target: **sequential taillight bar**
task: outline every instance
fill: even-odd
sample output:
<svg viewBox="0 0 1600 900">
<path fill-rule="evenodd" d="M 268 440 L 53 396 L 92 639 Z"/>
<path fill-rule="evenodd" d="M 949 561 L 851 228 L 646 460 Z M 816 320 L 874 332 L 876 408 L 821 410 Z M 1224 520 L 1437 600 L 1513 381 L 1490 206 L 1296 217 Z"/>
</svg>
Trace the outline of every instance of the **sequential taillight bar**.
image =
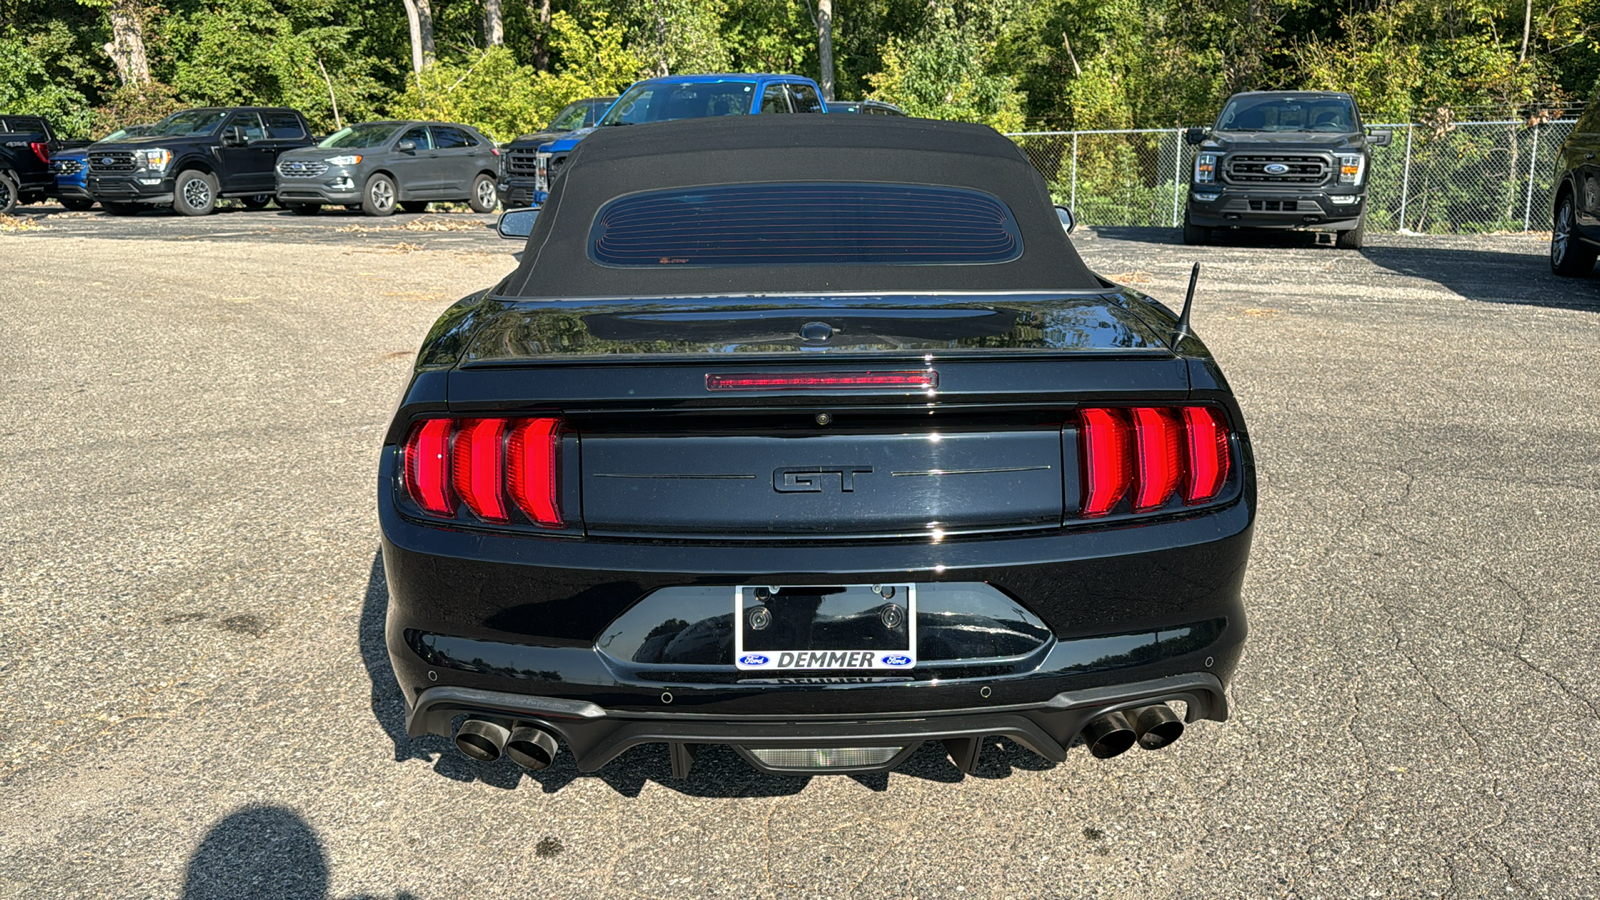
<svg viewBox="0 0 1600 900">
<path fill-rule="evenodd" d="M 1221 411 L 1210 407 L 1186 406 L 1180 407 L 1090 408 L 1079 411 L 1079 440 L 1082 493 L 1079 516 L 1086 518 L 1104 517 L 1116 510 L 1125 497 L 1131 497 L 1129 505 L 1135 514 L 1160 510 L 1177 494 L 1185 507 L 1206 503 L 1216 498 L 1226 483 L 1231 461 L 1230 434 Z"/>
<path fill-rule="evenodd" d="M 414 425 L 403 447 L 403 479 L 408 495 L 426 514 L 441 518 L 457 518 L 458 504 L 464 504 L 472 515 L 485 522 L 503 524 L 511 522 L 512 503 L 531 523 L 548 528 L 562 528 L 565 523 L 560 504 L 560 468 L 562 420 L 551 417 L 530 418 L 428 419 Z"/>
</svg>

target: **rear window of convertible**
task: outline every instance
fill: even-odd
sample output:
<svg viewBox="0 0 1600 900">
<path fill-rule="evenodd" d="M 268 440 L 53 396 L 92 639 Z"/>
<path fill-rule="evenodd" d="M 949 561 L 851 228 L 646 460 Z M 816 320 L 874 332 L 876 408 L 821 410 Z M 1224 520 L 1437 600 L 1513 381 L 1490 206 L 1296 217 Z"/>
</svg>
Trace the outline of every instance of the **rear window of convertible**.
<svg viewBox="0 0 1600 900">
<path fill-rule="evenodd" d="M 615 267 L 713 267 L 820 265 L 972 265 L 1015 261 L 1024 252 L 1021 236 L 1010 209 L 994 195 L 962 188 L 880 183 L 766 183 L 671 189 L 634 194 L 614 199 L 601 208 L 590 231 L 589 256 L 599 265 Z"/>
</svg>

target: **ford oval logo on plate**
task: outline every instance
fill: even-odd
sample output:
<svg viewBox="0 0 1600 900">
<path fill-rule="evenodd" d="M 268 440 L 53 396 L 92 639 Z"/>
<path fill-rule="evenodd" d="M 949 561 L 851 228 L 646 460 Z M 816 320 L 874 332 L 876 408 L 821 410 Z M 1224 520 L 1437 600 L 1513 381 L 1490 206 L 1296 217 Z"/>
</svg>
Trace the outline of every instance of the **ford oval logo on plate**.
<svg viewBox="0 0 1600 900">
<path fill-rule="evenodd" d="M 760 654 L 747 654 L 739 657 L 740 664 L 746 666 L 761 666 L 765 665 L 769 662 L 769 658 Z"/>
<path fill-rule="evenodd" d="M 1264 166 L 1263 171 L 1268 174 L 1275 175 L 1281 175 L 1290 172 L 1290 166 L 1280 163 L 1272 163 Z"/>
<path fill-rule="evenodd" d="M 909 656 L 901 655 L 886 655 L 881 658 L 881 662 L 889 666 L 901 667 L 909 665 L 914 661 Z"/>
</svg>

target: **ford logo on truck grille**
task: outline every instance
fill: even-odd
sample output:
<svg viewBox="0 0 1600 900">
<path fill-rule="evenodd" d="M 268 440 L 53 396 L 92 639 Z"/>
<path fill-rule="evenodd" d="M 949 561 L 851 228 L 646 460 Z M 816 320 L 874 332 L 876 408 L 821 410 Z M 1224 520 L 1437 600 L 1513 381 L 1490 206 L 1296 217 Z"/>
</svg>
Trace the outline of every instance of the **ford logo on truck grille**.
<svg viewBox="0 0 1600 900">
<path fill-rule="evenodd" d="M 1266 174 L 1277 175 L 1281 175 L 1290 172 L 1290 166 L 1280 163 L 1272 163 L 1264 166 L 1263 170 Z"/>
</svg>

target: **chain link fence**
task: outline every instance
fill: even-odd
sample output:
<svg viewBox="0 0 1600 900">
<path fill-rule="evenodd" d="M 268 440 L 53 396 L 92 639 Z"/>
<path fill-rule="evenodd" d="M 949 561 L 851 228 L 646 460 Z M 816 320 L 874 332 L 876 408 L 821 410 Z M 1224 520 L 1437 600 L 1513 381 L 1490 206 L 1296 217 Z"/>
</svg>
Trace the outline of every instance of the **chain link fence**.
<svg viewBox="0 0 1600 900">
<path fill-rule="evenodd" d="M 1369 230 L 1427 233 L 1476 233 L 1549 230 L 1559 147 L 1575 125 L 1576 118 L 1564 118 L 1532 125 L 1522 120 L 1367 125 L 1369 130 L 1391 130 L 1392 143 L 1375 149 L 1367 177 Z M 1078 222 L 1087 225 L 1178 227 L 1182 221 L 1184 196 L 1197 148 L 1185 144 L 1182 129 L 1055 132 L 1023 132 L 1009 135 L 1045 177 L 1055 201 L 1072 209 Z"/>
</svg>

